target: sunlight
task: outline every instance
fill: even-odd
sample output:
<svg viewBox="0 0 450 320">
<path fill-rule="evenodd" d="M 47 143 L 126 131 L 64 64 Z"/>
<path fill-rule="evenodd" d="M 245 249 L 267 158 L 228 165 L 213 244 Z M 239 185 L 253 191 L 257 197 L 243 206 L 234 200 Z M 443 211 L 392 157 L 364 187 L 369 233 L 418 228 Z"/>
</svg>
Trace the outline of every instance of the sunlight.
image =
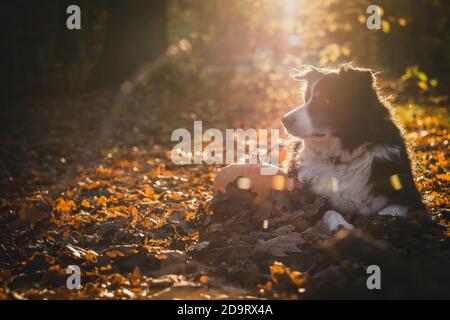
<svg viewBox="0 0 450 320">
<path fill-rule="evenodd" d="M 301 5 L 302 0 L 284 0 L 284 25 L 286 29 L 287 35 L 287 44 L 291 47 L 295 47 L 301 45 L 301 39 L 300 35 L 296 32 L 297 18 L 298 11 Z"/>
<path fill-rule="evenodd" d="M 296 16 L 296 12 L 300 5 L 301 0 L 284 0 L 284 6 L 283 4 L 284 17 L 285 21 L 293 22 L 295 20 Z"/>
</svg>

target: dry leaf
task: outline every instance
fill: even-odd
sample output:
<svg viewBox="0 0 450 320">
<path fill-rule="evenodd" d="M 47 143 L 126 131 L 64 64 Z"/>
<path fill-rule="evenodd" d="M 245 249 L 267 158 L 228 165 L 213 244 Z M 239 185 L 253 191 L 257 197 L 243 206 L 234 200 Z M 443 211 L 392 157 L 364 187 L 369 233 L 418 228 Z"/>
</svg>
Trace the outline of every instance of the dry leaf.
<svg viewBox="0 0 450 320">
<path fill-rule="evenodd" d="M 64 212 L 66 213 L 77 209 L 77 207 L 76 203 L 72 200 L 67 200 L 67 201 L 63 198 L 59 198 L 57 203 L 55 207 L 55 210 L 59 212 Z"/>
<path fill-rule="evenodd" d="M 284 257 L 288 255 L 288 253 L 297 253 L 302 251 L 297 247 L 305 242 L 303 237 L 300 233 L 294 232 L 290 233 L 285 235 L 278 236 L 267 241 L 259 240 L 254 250 L 257 252 L 265 252 L 270 254 L 275 257 Z"/>
</svg>

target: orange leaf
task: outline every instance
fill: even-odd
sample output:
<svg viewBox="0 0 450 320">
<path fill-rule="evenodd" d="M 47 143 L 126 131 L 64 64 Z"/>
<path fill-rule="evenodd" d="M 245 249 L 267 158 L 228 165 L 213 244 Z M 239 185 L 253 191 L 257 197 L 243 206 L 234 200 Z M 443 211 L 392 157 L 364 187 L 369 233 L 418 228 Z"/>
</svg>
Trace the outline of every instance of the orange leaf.
<svg viewBox="0 0 450 320">
<path fill-rule="evenodd" d="M 106 252 L 106 256 L 107 256 L 112 258 L 117 257 L 125 256 L 125 254 L 121 251 L 117 249 L 112 249 L 114 250 L 110 250 Z"/>
<path fill-rule="evenodd" d="M 447 172 L 446 174 L 438 174 L 436 177 L 441 180 L 448 181 L 450 181 L 450 176 Z"/>
<path fill-rule="evenodd" d="M 106 198 L 103 194 L 98 200 L 97 202 L 97 206 L 106 206 L 107 203 Z"/>
<path fill-rule="evenodd" d="M 132 206 L 134 207 L 131 207 L 131 211 L 133 216 L 133 221 L 132 219 L 131 225 L 135 226 L 137 224 L 139 216 L 138 211 L 136 208 L 137 207 Z"/>
<path fill-rule="evenodd" d="M 72 200 L 64 200 L 64 198 L 59 198 L 59 200 L 55 207 L 56 210 L 60 212 L 69 212 L 77 209 L 77 207 L 76 203 Z"/>
<path fill-rule="evenodd" d="M 151 187 L 147 187 L 144 192 L 146 196 L 147 197 L 151 199 L 154 197 L 155 193 L 155 192 Z"/>
<path fill-rule="evenodd" d="M 86 200 L 82 200 L 81 205 L 82 206 L 86 208 L 90 208 L 90 203 Z"/>
<path fill-rule="evenodd" d="M 85 259 L 90 262 L 95 263 L 97 263 L 97 258 L 98 254 L 95 252 L 91 250 L 90 250 L 86 252 Z"/>
</svg>

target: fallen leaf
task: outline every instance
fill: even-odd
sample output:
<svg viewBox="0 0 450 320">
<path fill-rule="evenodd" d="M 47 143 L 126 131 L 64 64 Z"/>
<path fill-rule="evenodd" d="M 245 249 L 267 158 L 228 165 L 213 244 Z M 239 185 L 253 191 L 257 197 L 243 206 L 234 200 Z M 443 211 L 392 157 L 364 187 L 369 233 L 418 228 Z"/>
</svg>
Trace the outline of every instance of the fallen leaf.
<svg viewBox="0 0 450 320">
<path fill-rule="evenodd" d="M 297 247 L 305 242 L 303 237 L 300 233 L 292 232 L 287 234 L 279 236 L 266 241 L 260 239 L 255 247 L 255 252 L 266 252 L 270 254 L 275 257 L 283 257 L 288 256 L 288 253 L 297 253 L 302 251 Z"/>
<path fill-rule="evenodd" d="M 59 199 L 55 207 L 56 211 L 60 212 L 64 212 L 66 213 L 77 209 L 77 207 L 76 203 L 72 200 L 67 200 L 67 201 L 63 198 L 59 198 Z"/>
</svg>

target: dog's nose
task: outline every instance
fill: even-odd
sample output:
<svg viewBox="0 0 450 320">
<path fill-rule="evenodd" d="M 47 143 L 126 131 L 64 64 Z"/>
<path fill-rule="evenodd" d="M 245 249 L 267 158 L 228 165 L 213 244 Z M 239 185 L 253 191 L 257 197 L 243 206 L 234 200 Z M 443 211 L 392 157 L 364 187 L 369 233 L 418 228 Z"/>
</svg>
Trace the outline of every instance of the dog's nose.
<svg viewBox="0 0 450 320">
<path fill-rule="evenodd" d="M 293 117 L 285 116 L 282 118 L 282 122 L 284 126 L 284 127 L 288 128 L 287 127 L 291 126 L 292 122 L 294 118 Z"/>
</svg>

